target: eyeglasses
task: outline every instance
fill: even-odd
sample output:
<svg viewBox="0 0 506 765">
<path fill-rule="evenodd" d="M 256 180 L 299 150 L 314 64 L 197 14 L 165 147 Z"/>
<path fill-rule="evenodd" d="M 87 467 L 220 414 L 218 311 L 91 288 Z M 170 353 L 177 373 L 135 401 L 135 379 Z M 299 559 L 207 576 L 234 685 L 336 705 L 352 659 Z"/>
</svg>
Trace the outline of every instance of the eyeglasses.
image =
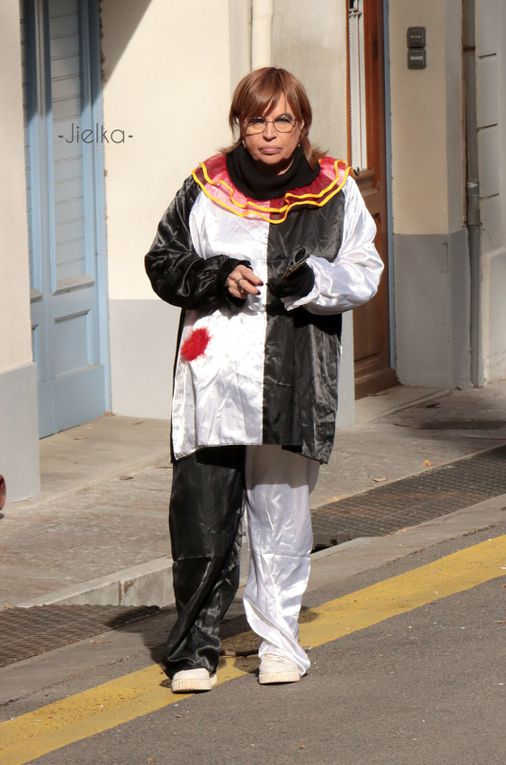
<svg viewBox="0 0 506 765">
<path fill-rule="evenodd" d="M 294 129 L 298 121 L 293 117 L 289 115 L 281 115 L 272 120 L 268 120 L 262 117 L 251 117 L 246 119 L 244 125 L 244 130 L 246 135 L 251 135 L 263 133 L 269 123 L 272 123 L 276 131 L 280 133 L 291 133 Z"/>
</svg>

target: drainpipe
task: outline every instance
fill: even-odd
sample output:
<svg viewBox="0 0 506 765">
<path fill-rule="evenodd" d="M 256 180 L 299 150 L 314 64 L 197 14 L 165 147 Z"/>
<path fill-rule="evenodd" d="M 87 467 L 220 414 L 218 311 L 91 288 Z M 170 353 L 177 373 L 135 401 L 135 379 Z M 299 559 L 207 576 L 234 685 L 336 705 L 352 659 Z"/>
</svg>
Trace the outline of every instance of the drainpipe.
<svg viewBox="0 0 506 765">
<path fill-rule="evenodd" d="M 251 68 L 254 69 L 259 67 L 271 65 L 272 51 L 272 29 L 273 7 L 273 0 L 252 0 L 252 19 L 251 42 Z"/>
<path fill-rule="evenodd" d="M 475 0 L 463 0 L 463 48 L 466 160 L 466 210 L 470 264 L 470 340 L 471 362 L 471 380 L 474 386 L 481 387 L 484 383 L 482 344 L 481 293 L 482 275 L 481 271 L 480 216 L 480 197 L 478 156 L 477 126 L 476 58 Z"/>
</svg>

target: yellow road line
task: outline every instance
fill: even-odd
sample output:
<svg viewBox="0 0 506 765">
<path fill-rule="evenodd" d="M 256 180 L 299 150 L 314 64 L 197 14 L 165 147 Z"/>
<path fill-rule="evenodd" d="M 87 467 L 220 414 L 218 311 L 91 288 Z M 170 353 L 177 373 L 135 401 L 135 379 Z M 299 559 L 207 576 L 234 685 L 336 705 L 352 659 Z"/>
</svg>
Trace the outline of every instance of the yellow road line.
<svg viewBox="0 0 506 765">
<path fill-rule="evenodd" d="M 328 602 L 311 610 L 311 621 L 300 626 L 302 643 L 315 647 L 366 628 L 390 618 L 502 576 L 506 575 L 506 534 L 465 549 L 428 564 Z M 191 694 L 172 694 L 169 689 L 160 684 L 164 676 L 156 665 L 143 669 L 58 701 L 9 721 L 0 723 L 0 765 L 23 765 L 50 752 L 188 698 Z M 220 668 L 219 685 L 250 672 L 255 662 L 247 659 L 226 659 Z"/>
<path fill-rule="evenodd" d="M 316 609 L 317 619 L 309 624 L 301 625 L 301 638 L 304 645 L 318 646 L 380 622 L 488 581 L 506 575 L 506 534 L 444 557 L 433 562 L 323 604 Z"/>
</svg>

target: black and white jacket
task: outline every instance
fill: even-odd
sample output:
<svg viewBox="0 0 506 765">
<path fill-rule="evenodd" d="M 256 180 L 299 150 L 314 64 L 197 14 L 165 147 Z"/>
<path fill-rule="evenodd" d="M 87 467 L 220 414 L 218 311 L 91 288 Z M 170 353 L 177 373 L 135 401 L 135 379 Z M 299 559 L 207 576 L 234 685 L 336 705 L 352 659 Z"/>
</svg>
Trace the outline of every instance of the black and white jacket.
<svg viewBox="0 0 506 765">
<path fill-rule="evenodd" d="M 172 417 L 172 450 L 176 460 L 206 446 L 278 444 L 321 462 L 328 461 L 333 443 L 337 402 L 337 386 L 340 349 L 341 313 L 369 301 L 376 293 L 383 265 L 374 245 L 375 225 L 345 164 L 329 158 L 320 159 L 320 174 L 309 186 L 292 190 L 280 198 L 261 203 L 244 196 L 231 182 L 223 155 L 218 155 L 201 164 L 185 182 L 159 223 L 157 235 L 144 261 L 155 293 L 168 302 L 183 308 L 175 371 Z M 315 275 L 314 289 L 300 299 L 276 299 L 268 289 L 269 278 L 283 274 L 294 252 L 304 247 L 310 254 L 308 262 Z M 247 261 L 264 283 L 260 294 L 239 302 L 229 296 L 225 284 L 227 276 L 240 261 Z"/>
</svg>

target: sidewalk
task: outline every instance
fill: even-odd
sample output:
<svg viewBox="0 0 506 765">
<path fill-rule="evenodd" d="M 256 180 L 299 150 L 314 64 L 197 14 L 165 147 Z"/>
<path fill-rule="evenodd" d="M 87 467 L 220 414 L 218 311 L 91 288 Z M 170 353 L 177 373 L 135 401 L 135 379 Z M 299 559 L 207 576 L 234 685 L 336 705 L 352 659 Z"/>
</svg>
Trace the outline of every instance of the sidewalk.
<svg viewBox="0 0 506 765">
<path fill-rule="evenodd" d="M 83 603 L 131 605 L 166 605 L 171 602 L 168 548 L 167 510 L 171 473 L 168 457 L 169 426 L 167 422 L 108 416 L 41 441 L 42 493 L 37 499 L 7 504 L 0 519 L 2 566 L 0 586 L 0 607 L 49 603 Z M 311 499 L 314 508 L 460 459 L 506 443 L 506 382 L 485 388 L 454 392 L 400 387 L 357 402 L 358 424 L 354 429 L 338 431 L 331 462 L 321 470 L 319 483 Z M 367 544 L 360 555 L 367 555 Z M 325 552 L 318 554 L 323 563 Z"/>
</svg>

